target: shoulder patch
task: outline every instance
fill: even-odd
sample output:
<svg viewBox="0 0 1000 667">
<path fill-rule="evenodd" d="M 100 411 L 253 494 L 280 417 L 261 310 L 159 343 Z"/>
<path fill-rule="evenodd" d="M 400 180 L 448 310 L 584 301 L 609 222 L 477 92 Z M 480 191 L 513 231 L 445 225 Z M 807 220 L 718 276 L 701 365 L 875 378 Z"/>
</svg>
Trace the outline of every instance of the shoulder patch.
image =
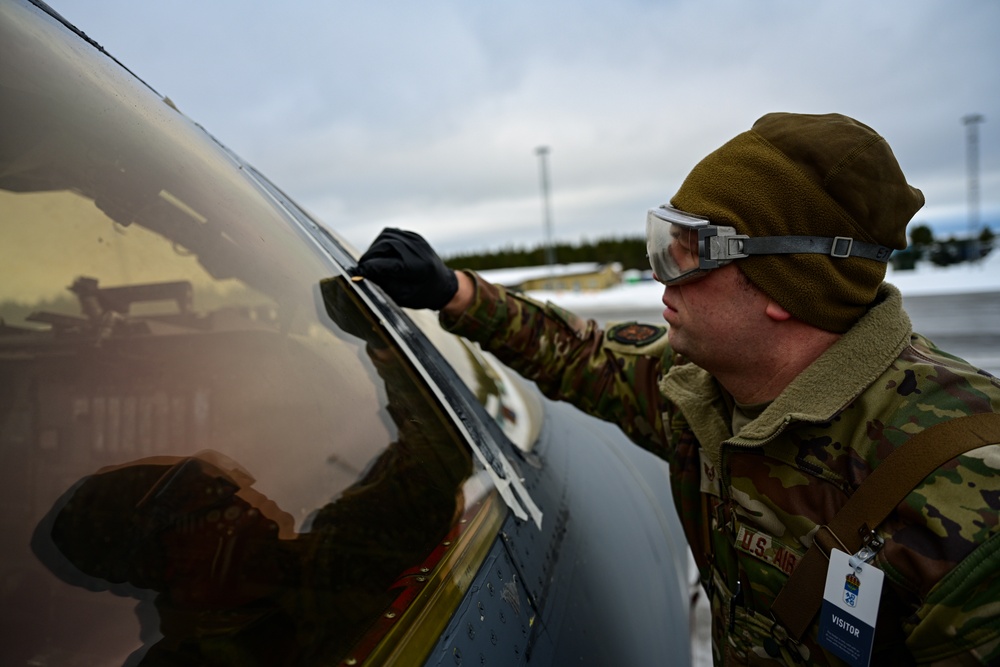
<svg viewBox="0 0 1000 667">
<path fill-rule="evenodd" d="M 656 327 L 651 325 L 632 322 L 614 325 L 607 333 L 609 339 L 622 344 L 631 345 L 638 347 L 647 345 L 657 340 L 666 333 L 666 329 L 662 327 Z"/>
</svg>

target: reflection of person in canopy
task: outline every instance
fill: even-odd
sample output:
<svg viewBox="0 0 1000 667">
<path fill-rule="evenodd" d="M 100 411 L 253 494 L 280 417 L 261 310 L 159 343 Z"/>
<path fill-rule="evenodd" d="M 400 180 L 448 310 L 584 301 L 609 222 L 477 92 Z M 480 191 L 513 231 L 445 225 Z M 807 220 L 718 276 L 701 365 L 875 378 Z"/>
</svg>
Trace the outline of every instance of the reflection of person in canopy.
<svg viewBox="0 0 1000 667">
<path fill-rule="evenodd" d="M 65 581 L 94 590 L 134 588 L 154 590 L 162 637 L 141 659 L 142 665 L 285 665 L 320 659 L 337 662 L 396 596 L 392 584 L 404 572 L 422 562 L 446 535 L 464 507 L 461 484 L 471 472 L 470 454 L 434 425 L 441 423 L 396 357 L 358 313 L 344 314 L 354 306 L 337 296 L 329 305 L 344 330 L 368 339 L 368 352 L 385 384 L 390 413 L 399 435 L 352 486 L 313 515 L 309 532 L 294 534 L 292 517 L 251 486 L 253 478 L 237 464 L 217 452 L 203 452 L 191 457 L 158 457 L 104 469 L 84 479 L 63 496 L 36 531 L 33 547 L 42 561 Z"/>
</svg>

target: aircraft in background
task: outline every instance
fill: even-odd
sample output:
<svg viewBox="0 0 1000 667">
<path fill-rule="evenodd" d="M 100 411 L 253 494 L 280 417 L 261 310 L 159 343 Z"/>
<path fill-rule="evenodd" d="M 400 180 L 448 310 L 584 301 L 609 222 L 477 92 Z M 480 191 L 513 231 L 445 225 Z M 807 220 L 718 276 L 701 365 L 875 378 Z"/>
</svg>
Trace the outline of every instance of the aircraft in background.
<svg viewBox="0 0 1000 667">
<path fill-rule="evenodd" d="M 0 1 L 0 517 L 5 550 L 0 569 L 0 663 L 8 665 L 678 665 L 690 662 L 688 551 L 669 496 L 665 464 L 630 444 L 617 429 L 550 400 L 479 349 L 444 332 L 430 312 L 403 311 L 369 283 L 349 280 L 357 253 L 43 2 Z"/>
</svg>

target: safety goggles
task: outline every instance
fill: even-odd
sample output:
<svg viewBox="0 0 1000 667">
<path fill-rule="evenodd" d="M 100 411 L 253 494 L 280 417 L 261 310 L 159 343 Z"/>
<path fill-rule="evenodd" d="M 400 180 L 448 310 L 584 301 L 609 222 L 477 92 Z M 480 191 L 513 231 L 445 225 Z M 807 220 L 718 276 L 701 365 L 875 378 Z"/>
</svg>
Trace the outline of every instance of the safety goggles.
<svg viewBox="0 0 1000 667">
<path fill-rule="evenodd" d="M 859 257 L 887 263 L 892 252 L 890 248 L 845 237 L 789 236 L 752 237 L 737 233 L 733 227 L 717 225 L 707 219 L 684 212 L 667 205 L 648 210 L 646 226 L 647 254 L 656 280 L 666 285 L 679 285 L 702 278 L 709 272 L 733 261 L 753 255 L 790 254 L 823 254 L 836 258 Z"/>
</svg>

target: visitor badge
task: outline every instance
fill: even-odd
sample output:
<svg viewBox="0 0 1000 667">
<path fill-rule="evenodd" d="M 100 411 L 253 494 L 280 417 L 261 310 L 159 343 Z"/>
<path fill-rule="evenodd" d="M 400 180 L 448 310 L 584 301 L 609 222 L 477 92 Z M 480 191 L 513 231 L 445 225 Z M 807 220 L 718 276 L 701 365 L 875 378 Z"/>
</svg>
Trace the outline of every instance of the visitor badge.
<svg viewBox="0 0 1000 667">
<path fill-rule="evenodd" d="M 855 667 L 867 667 L 870 660 L 884 574 L 881 570 L 834 548 L 830 554 L 823 601 L 820 617 L 818 641 L 825 648 Z"/>
</svg>

